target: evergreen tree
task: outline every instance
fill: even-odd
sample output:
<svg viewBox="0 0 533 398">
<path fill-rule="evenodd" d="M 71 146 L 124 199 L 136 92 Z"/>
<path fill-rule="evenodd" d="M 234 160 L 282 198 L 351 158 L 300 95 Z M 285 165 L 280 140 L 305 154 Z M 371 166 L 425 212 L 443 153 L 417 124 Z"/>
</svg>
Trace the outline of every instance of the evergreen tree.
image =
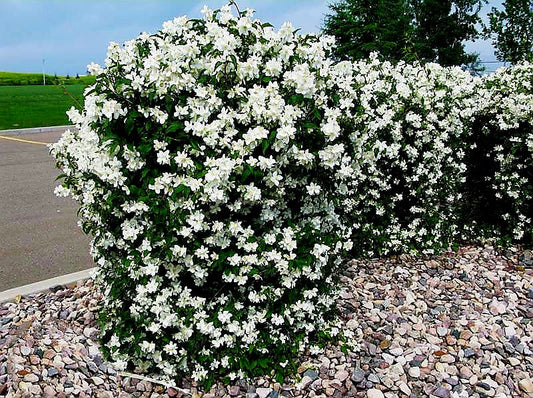
<svg viewBox="0 0 533 398">
<path fill-rule="evenodd" d="M 456 65 L 470 65 L 475 63 L 478 58 L 478 54 L 470 54 L 466 52 L 464 42 L 481 36 L 476 28 L 476 24 L 481 22 L 479 15 L 482 5 L 487 0 L 411 0 L 415 17 L 413 22 L 415 34 L 415 50 L 421 61 L 429 62 L 435 61 L 445 66 Z"/>
<path fill-rule="evenodd" d="M 503 4 L 505 10 L 499 10 L 494 7 L 489 15 L 490 21 L 489 27 L 485 32 L 493 38 L 493 44 L 496 48 L 496 56 L 501 61 L 507 61 L 513 63 L 523 60 L 533 60 L 533 0 L 505 0 Z"/>
<path fill-rule="evenodd" d="M 412 17 L 409 13 L 409 9 L 405 0 L 343 0 L 329 6 L 333 13 L 325 16 L 324 33 L 335 36 L 337 41 L 337 46 L 334 54 L 339 59 L 359 59 L 368 57 L 371 52 L 379 52 L 385 59 L 397 60 L 402 59 L 408 47 L 408 40 L 411 29 L 410 22 Z"/>
</svg>

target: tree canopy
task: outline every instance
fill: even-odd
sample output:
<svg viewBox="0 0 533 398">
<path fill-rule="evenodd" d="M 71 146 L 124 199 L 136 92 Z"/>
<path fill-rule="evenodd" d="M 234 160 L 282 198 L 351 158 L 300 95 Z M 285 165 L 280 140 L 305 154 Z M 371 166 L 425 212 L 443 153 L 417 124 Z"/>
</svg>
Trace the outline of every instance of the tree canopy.
<svg viewBox="0 0 533 398">
<path fill-rule="evenodd" d="M 373 52 L 377 52 L 387 58 L 401 59 L 407 52 L 412 16 L 409 8 L 404 0 L 351 0 L 349 1 L 341 1 L 329 6 L 333 13 L 326 15 L 325 20 L 324 32 L 336 37 L 337 43 L 335 54 L 339 59 L 359 59 L 368 57 Z"/>
<path fill-rule="evenodd" d="M 403 59 L 418 59 L 424 62 L 436 61 L 443 65 L 468 65 L 476 62 L 477 55 L 466 53 L 464 41 L 477 38 L 480 34 L 475 25 L 480 22 L 479 12 L 485 0 L 341 0 L 329 6 L 333 13 L 326 15 L 323 29 L 325 33 L 335 36 L 337 41 L 335 56 L 340 59 L 359 59 L 367 57 L 371 52 L 376 51 L 385 59 L 396 61 Z"/>
<path fill-rule="evenodd" d="M 486 32 L 493 40 L 493 44 L 496 49 L 496 56 L 501 61 L 507 61 L 513 63 L 523 60 L 533 60 L 533 0 L 505 0 L 503 4 L 504 10 L 499 10 L 494 7 L 489 15 L 489 26 Z"/>
</svg>

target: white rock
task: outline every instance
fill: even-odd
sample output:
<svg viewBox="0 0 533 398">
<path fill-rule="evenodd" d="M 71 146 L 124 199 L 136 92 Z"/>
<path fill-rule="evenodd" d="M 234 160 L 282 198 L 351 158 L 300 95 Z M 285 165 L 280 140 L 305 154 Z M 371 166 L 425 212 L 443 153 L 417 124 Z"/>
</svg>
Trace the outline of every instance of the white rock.
<svg viewBox="0 0 533 398">
<path fill-rule="evenodd" d="M 394 355 L 395 356 L 399 356 L 403 354 L 403 348 L 399 347 L 395 347 L 397 348 L 393 348 L 389 349 L 390 354 Z"/>
<path fill-rule="evenodd" d="M 446 336 L 448 332 L 448 329 L 444 327 L 437 327 L 437 334 L 442 337 Z"/>
<path fill-rule="evenodd" d="M 442 362 L 447 363 L 454 363 L 455 361 L 455 357 L 449 354 L 444 354 L 440 359 Z"/>
<path fill-rule="evenodd" d="M 20 349 L 21 354 L 25 356 L 26 356 L 30 355 L 31 351 L 31 348 L 26 346 L 21 346 Z"/>
<path fill-rule="evenodd" d="M 310 385 L 313 381 L 309 376 L 304 376 L 302 379 L 300 384 L 301 384 L 303 388 L 304 388 Z"/>
<path fill-rule="evenodd" d="M 431 344 L 436 345 L 440 345 L 442 341 L 439 337 L 434 336 L 430 334 L 426 334 L 425 339 Z"/>
<path fill-rule="evenodd" d="M 497 315 L 506 313 L 507 307 L 505 303 L 497 300 L 498 299 L 493 299 L 489 305 L 489 310 L 493 315 Z"/>
<path fill-rule="evenodd" d="M 89 345 L 88 349 L 88 353 L 90 357 L 94 358 L 96 356 L 100 354 L 100 352 L 98 346 L 94 345 Z"/>
<path fill-rule="evenodd" d="M 31 384 L 23 381 L 20 381 L 18 385 L 19 390 L 24 391 L 28 391 L 31 386 Z"/>
<path fill-rule="evenodd" d="M 395 364 L 390 367 L 388 372 L 388 376 L 395 381 L 399 380 L 400 378 L 404 373 L 404 371 L 402 365 L 398 364 Z"/>
<path fill-rule="evenodd" d="M 29 393 L 34 397 L 42 397 L 43 393 L 42 388 L 37 384 L 33 385 L 29 388 Z"/>
<path fill-rule="evenodd" d="M 522 390 L 523 391 L 527 393 L 533 393 L 533 381 L 530 379 L 524 379 L 519 381 L 519 386 Z"/>
<path fill-rule="evenodd" d="M 370 398 L 385 398 L 383 393 L 380 390 L 372 388 L 367 391 L 367 397 Z"/>
<path fill-rule="evenodd" d="M 36 383 L 39 381 L 39 377 L 36 375 L 32 373 L 31 373 L 24 375 L 24 381 L 27 382 L 32 383 Z"/>
<path fill-rule="evenodd" d="M 97 332 L 97 329 L 92 327 L 86 327 L 85 329 L 84 327 L 83 333 L 85 337 L 90 338 L 93 333 Z"/>
<path fill-rule="evenodd" d="M 391 364 L 395 361 L 395 357 L 387 353 L 382 353 L 382 357 L 387 363 Z"/>
<path fill-rule="evenodd" d="M 256 390 L 256 394 L 257 394 L 259 398 L 264 398 L 268 397 L 268 396 L 272 391 L 272 389 L 270 388 L 257 388 Z"/>
<path fill-rule="evenodd" d="M 411 367 L 410 369 L 409 367 L 408 373 L 411 377 L 415 378 L 419 378 L 421 373 L 419 367 Z"/>
<path fill-rule="evenodd" d="M 411 395 L 411 390 L 407 385 L 406 383 L 402 382 L 399 385 L 399 387 L 400 391 L 409 396 Z"/>
<path fill-rule="evenodd" d="M 394 385 L 394 381 L 389 377 L 386 376 L 381 380 L 383 384 L 384 385 L 388 388 L 392 388 Z"/>
<path fill-rule="evenodd" d="M 407 359 L 403 356 L 400 356 L 396 358 L 396 362 L 401 365 L 403 366 L 404 365 L 407 363 Z"/>
<path fill-rule="evenodd" d="M 44 387 L 44 398 L 53 398 L 57 395 L 56 392 L 53 387 L 52 387 L 48 385 Z"/>
<path fill-rule="evenodd" d="M 351 330 L 356 330 L 360 327 L 360 323 L 357 319 L 353 318 L 346 323 L 346 327 Z"/>
<path fill-rule="evenodd" d="M 508 337 L 508 338 L 513 336 L 516 335 L 516 331 L 514 327 L 514 326 L 511 325 L 504 328 L 505 336 Z"/>
<path fill-rule="evenodd" d="M 97 376 L 92 377 L 91 379 L 96 386 L 98 386 L 104 384 L 104 380 L 101 378 Z"/>
</svg>

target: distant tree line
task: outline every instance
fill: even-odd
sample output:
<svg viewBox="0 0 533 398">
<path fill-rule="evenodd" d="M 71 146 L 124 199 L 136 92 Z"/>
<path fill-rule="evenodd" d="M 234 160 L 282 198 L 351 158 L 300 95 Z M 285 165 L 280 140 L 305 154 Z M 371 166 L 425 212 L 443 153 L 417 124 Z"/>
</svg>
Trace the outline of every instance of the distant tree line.
<svg viewBox="0 0 533 398">
<path fill-rule="evenodd" d="M 39 73 L 30 73 L 8 72 L 0 71 L 0 86 L 9 86 L 32 85 L 43 85 L 43 74 Z M 76 73 L 76 78 L 71 78 L 70 75 L 62 76 L 58 76 L 57 74 L 51 75 L 46 74 L 45 77 L 46 85 L 76 85 L 74 84 L 88 85 L 93 84 L 95 80 L 95 76 L 80 76 Z"/>
<path fill-rule="evenodd" d="M 531 58 L 533 37 L 533 0 L 506 0 L 503 5 L 504 11 L 493 8 L 489 15 L 490 23 L 484 27 L 479 13 L 488 0 L 340 0 L 330 5 L 331 14 L 326 15 L 323 28 L 324 33 L 335 36 L 337 43 L 333 56 L 341 60 L 348 59 L 353 60 L 367 58 L 371 52 L 378 52 L 383 59 L 394 61 L 405 60 L 409 61 L 418 60 L 422 62 L 437 62 L 444 66 L 457 65 L 465 65 L 474 70 L 480 70 L 478 54 L 466 52 L 465 42 L 483 37 L 492 38 L 499 59 L 511 62 Z"/>
</svg>

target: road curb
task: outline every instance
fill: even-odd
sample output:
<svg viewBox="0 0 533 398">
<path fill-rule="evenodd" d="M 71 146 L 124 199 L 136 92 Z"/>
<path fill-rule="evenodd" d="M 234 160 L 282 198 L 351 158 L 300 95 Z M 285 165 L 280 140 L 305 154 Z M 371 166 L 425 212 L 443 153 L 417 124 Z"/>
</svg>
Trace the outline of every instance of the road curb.
<svg viewBox="0 0 533 398">
<path fill-rule="evenodd" d="M 72 285 L 83 280 L 89 279 L 96 268 L 92 268 L 85 270 L 61 276 L 30 284 L 0 292 L 0 303 L 14 302 L 18 296 L 25 296 L 42 292 L 47 291 L 56 286 Z"/>
<path fill-rule="evenodd" d="M 0 130 L 0 135 L 11 136 L 41 133 L 49 132 L 59 130 L 65 130 L 69 128 L 73 128 L 76 126 L 70 125 L 65 125 L 61 126 L 38 127 L 32 128 L 15 129 L 5 130 Z"/>
</svg>

